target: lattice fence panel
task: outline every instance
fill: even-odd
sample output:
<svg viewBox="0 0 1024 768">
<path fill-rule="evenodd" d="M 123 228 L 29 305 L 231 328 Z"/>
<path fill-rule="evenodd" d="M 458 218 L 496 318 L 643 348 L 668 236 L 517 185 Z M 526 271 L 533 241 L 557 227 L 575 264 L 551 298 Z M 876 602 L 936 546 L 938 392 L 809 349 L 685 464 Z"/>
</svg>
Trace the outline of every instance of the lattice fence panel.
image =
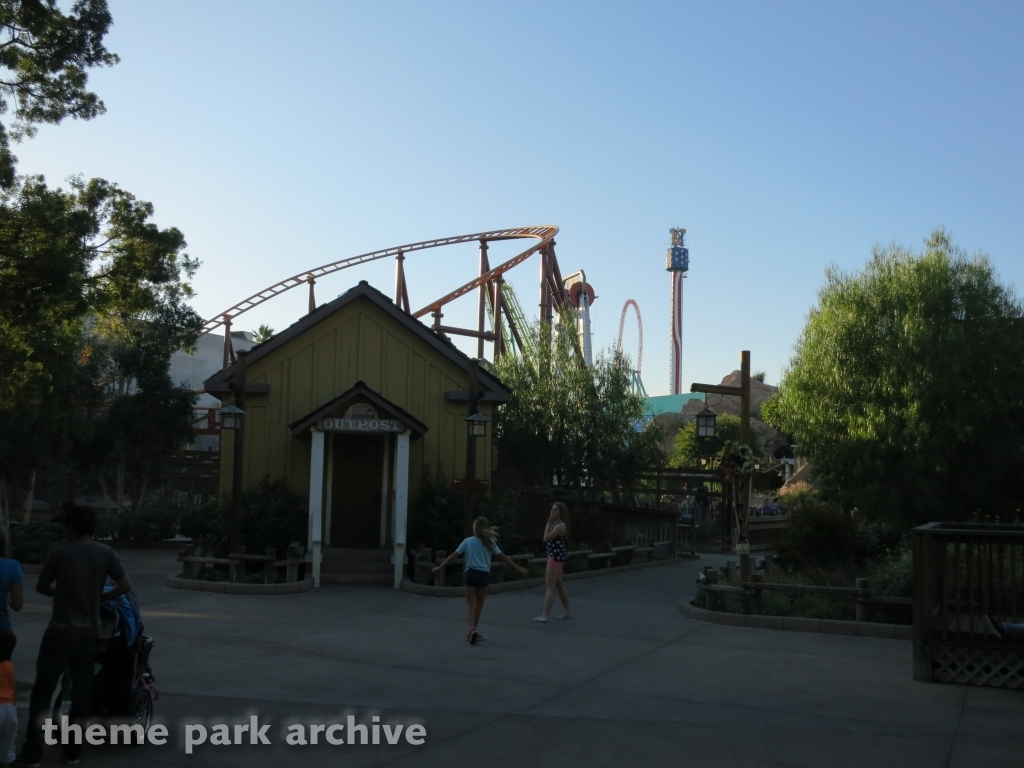
<svg viewBox="0 0 1024 768">
<path fill-rule="evenodd" d="M 1019 650 L 936 645 L 934 649 L 934 680 L 941 682 L 1018 689 L 1024 689 L 1024 654 Z"/>
</svg>

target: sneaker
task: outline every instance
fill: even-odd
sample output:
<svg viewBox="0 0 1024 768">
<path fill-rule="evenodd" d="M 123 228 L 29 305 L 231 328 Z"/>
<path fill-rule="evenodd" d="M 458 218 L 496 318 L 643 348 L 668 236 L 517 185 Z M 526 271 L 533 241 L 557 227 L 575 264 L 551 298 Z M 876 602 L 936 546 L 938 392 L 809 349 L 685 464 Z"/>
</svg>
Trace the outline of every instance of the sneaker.
<svg viewBox="0 0 1024 768">
<path fill-rule="evenodd" d="M 556 618 L 561 620 L 566 619 L 571 619 L 573 614 L 569 613 L 562 613 L 556 616 Z"/>
<path fill-rule="evenodd" d="M 546 616 L 542 615 L 533 618 L 533 621 L 537 622 L 546 623 L 547 623 L 548 619 Z"/>
<path fill-rule="evenodd" d="M 481 637 L 475 630 L 471 634 L 469 640 L 470 644 L 476 644 Z"/>
</svg>

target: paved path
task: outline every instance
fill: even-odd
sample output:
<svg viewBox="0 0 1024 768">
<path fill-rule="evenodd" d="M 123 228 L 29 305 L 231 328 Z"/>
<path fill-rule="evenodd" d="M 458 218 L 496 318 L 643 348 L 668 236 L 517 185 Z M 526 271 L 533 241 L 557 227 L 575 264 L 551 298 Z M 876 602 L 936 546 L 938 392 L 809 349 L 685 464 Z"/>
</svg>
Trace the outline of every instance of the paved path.
<svg viewBox="0 0 1024 768">
<path fill-rule="evenodd" d="M 694 592 L 695 561 L 568 584 L 576 618 L 542 625 L 529 620 L 539 611 L 539 589 L 488 597 L 482 629 L 489 639 L 473 648 L 466 643 L 462 600 L 413 597 L 384 588 L 330 587 L 299 596 L 239 597 L 163 589 L 162 577 L 174 569 L 173 552 L 128 550 L 122 555 L 142 601 L 148 633 L 157 638 L 152 660 L 162 694 L 157 717 L 170 726 L 173 741 L 164 747 L 91 748 L 82 765 L 302 766 L 400 764 L 404 766 L 721 766 L 888 766 L 930 768 L 1024 766 L 1024 693 L 912 682 L 909 642 L 715 626 L 689 621 L 676 615 L 677 603 Z M 375 713 L 386 723 L 422 722 L 429 730 L 426 746 L 284 746 L 284 723 L 343 723 L 348 713 L 367 723 Z M 183 723 L 244 721 L 253 712 L 272 724 L 273 746 L 200 747 L 185 756 L 180 737 Z M 15 620 L 20 642 L 14 659 L 21 679 L 30 679 L 39 636 L 48 616 L 47 600 L 32 592 L 35 577 L 27 577 L 28 605 Z"/>
</svg>

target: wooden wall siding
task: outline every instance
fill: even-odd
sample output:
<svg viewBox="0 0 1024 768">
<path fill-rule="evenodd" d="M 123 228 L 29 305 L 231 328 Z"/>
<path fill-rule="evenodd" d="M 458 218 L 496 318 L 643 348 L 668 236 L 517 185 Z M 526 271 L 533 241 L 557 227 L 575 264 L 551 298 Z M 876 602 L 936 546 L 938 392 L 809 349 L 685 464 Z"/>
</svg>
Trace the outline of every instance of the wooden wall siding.
<svg viewBox="0 0 1024 768">
<path fill-rule="evenodd" d="M 410 455 L 410 515 L 415 517 L 424 463 L 433 471 L 440 462 L 448 479 L 464 476 L 466 451 L 466 404 L 444 402 L 445 391 L 467 389 L 466 372 L 367 300 L 348 305 L 261 360 L 249 364 L 248 382 L 270 384 L 269 395 L 248 395 L 244 485 L 249 488 L 265 478 L 285 477 L 294 491 L 308 496 L 310 436 L 295 437 L 286 426 L 347 390 L 360 380 L 425 423 L 430 429 L 422 439 L 412 441 Z M 222 441 L 221 493 L 231 492 L 231 438 Z M 491 462 L 490 435 L 480 442 L 477 458 L 478 477 L 489 477 Z M 481 411 L 492 417 L 490 404 L 481 404 Z"/>
</svg>

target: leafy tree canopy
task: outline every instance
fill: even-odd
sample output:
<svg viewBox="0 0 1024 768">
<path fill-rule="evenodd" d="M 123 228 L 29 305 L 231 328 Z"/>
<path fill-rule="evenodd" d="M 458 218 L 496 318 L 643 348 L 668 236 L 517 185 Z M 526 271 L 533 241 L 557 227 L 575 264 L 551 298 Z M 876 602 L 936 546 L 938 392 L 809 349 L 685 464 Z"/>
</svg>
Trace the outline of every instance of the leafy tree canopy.
<svg viewBox="0 0 1024 768">
<path fill-rule="evenodd" d="M 6 124 L 0 124 L 0 187 L 11 187 L 15 182 L 15 159 L 10 149 L 10 141 L 33 136 L 39 123 L 58 124 L 68 117 L 88 120 L 106 111 L 102 101 L 87 88 L 89 68 L 116 64 L 119 58 L 105 48 L 103 41 L 112 21 L 106 0 L 76 0 L 67 14 L 59 8 L 56 0 L 0 0 L 0 114 L 14 117 Z"/>
<path fill-rule="evenodd" d="M 659 463 L 657 428 L 636 429 L 644 414 L 644 398 L 631 391 L 631 366 L 628 358 L 618 352 L 601 356 L 592 368 L 584 365 L 575 343 L 575 328 L 569 325 L 554 328 L 542 324 L 520 330 L 533 338 L 525 346 L 538 352 L 501 357 L 496 366 L 497 374 L 512 392 L 510 400 L 499 409 L 496 427 L 501 458 L 535 482 L 548 483 L 555 477 L 559 485 L 580 487 L 591 484 L 601 485 L 627 481 L 639 471 Z"/>
<path fill-rule="evenodd" d="M 167 372 L 171 353 L 194 345 L 202 321 L 185 302 L 193 295 L 188 281 L 199 264 L 184 253 L 185 240 L 177 228 L 162 229 L 152 222 L 153 207 L 107 181 L 73 179 L 69 189 L 50 189 L 40 177 L 28 177 L 0 195 L 0 463 L 5 473 L 26 472 L 67 455 L 75 443 L 80 460 L 87 464 L 102 460 L 113 441 L 138 446 L 130 455 L 141 460 L 160 439 L 132 440 L 124 432 L 141 428 L 135 419 L 122 415 L 130 398 L 149 398 L 143 422 L 154 426 L 160 419 L 154 410 L 169 404 L 177 419 L 192 406 L 192 392 L 175 392 Z M 172 441 L 182 439 L 183 429 L 174 429 Z"/>
<path fill-rule="evenodd" d="M 668 458 L 668 466 L 691 468 L 700 467 L 702 459 L 711 461 L 711 465 L 717 467 L 727 443 L 733 446 L 740 445 L 740 418 L 733 414 L 720 414 L 716 419 L 715 435 L 711 437 L 698 437 L 695 420 L 685 425 L 678 431 Z"/>
<path fill-rule="evenodd" d="M 928 521 L 1004 515 L 1020 507 L 1024 492 L 1024 311 L 1012 289 L 999 282 L 986 256 L 968 257 L 941 228 L 929 237 L 921 254 L 897 246 L 877 247 L 863 271 L 853 274 L 830 268 L 777 394 L 761 407 L 766 421 L 794 437 L 801 453 L 810 460 L 821 488 L 849 508 L 908 526 Z"/>
</svg>

